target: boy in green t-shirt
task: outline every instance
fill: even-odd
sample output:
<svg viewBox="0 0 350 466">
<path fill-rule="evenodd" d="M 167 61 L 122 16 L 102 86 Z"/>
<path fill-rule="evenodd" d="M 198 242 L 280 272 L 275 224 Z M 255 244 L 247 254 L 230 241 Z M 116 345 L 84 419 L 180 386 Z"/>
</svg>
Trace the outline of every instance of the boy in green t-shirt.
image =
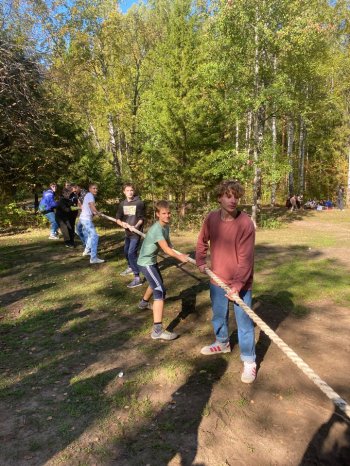
<svg viewBox="0 0 350 466">
<path fill-rule="evenodd" d="M 160 250 L 184 263 L 188 262 L 188 256 L 184 254 L 178 254 L 172 248 L 169 235 L 169 226 L 171 214 L 169 204 L 167 201 L 162 200 L 157 202 L 156 207 L 156 215 L 159 219 L 148 231 L 142 245 L 137 263 L 141 271 L 146 278 L 149 285 L 142 299 L 139 304 L 139 308 L 145 309 L 150 307 L 149 300 L 153 293 L 153 318 L 154 322 L 151 337 L 153 339 L 174 340 L 178 335 L 163 329 L 162 321 L 164 308 L 164 303 L 166 292 L 163 281 L 157 262 L 157 256 Z"/>
</svg>

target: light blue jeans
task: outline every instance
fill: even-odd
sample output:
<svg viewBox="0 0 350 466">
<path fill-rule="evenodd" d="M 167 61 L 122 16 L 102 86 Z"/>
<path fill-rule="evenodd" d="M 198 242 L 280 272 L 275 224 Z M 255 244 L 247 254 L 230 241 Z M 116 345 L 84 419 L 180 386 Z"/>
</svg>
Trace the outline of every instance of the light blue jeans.
<svg viewBox="0 0 350 466">
<path fill-rule="evenodd" d="M 80 218 L 76 224 L 75 228 L 75 232 L 79 237 L 84 247 L 86 246 L 86 236 L 84 232 L 84 228 L 80 220 Z"/>
<path fill-rule="evenodd" d="M 85 248 L 86 250 L 90 250 L 91 254 L 91 259 L 95 259 L 97 256 L 97 251 L 99 239 L 99 237 L 96 231 L 94 224 L 92 220 L 82 219 L 80 219 L 83 228 L 86 241 Z"/>
<path fill-rule="evenodd" d="M 50 234 L 55 236 L 57 235 L 57 231 L 59 227 L 58 223 L 56 221 L 54 212 L 49 212 L 43 215 L 49 220 L 50 224 Z"/>
<path fill-rule="evenodd" d="M 210 283 L 210 295 L 212 303 L 213 315 L 212 322 L 217 342 L 225 343 L 229 341 L 229 331 L 228 327 L 229 307 L 230 302 L 225 296 L 226 292 L 221 288 Z M 256 357 L 255 352 L 255 339 L 254 326 L 253 322 L 247 314 L 234 302 L 234 309 L 238 331 L 238 340 L 240 349 L 241 361 L 254 362 Z M 242 290 L 239 295 L 244 302 L 251 308 L 252 296 L 252 290 Z"/>
</svg>

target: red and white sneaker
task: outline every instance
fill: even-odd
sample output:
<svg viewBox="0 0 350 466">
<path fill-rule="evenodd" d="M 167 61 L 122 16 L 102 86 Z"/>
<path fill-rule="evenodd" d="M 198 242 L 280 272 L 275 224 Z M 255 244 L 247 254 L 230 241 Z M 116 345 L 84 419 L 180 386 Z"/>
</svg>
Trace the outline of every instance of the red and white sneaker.
<svg viewBox="0 0 350 466">
<path fill-rule="evenodd" d="M 205 355 L 209 355 L 223 353 L 227 353 L 231 352 L 231 350 L 229 342 L 225 343 L 217 342 L 217 341 L 212 344 L 208 346 L 204 346 L 201 350 L 201 354 Z"/>
<path fill-rule="evenodd" d="M 244 367 L 243 371 L 241 375 L 241 382 L 249 384 L 254 382 L 256 378 L 256 363 L 254 362 L 252 363 L 244 362 Z"/>
</svg>

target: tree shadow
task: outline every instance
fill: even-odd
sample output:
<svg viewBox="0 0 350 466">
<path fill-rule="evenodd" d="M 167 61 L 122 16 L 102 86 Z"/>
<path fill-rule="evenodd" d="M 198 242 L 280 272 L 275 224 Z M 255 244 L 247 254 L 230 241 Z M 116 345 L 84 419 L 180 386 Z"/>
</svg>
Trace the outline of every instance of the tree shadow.
<svg viewBox="0 0 350 466">
<path fill-rule="evenodd" d="M 348 466 L 350 463 L 350 421 L 340 409 L 336 408 L 330 419 L 319 428 L 310 442 L 304 454 L 299 466 Z"/>
<path fill-rule="evenodd" d="M 221 357 L 211 361 L 199 359 L 195 361 L 192 373 L 185 383 L 171 395 L 171 399 L 155 417 L 138 429 L 134 430 L 121 441 L 115 444 L 118 454 L 114 461 L 108 464 L 128 465 L 155 464 L 159 466 L 166 466 L 176 456 L 181 457 L 179 465 L 186 466 L 194 465 L 199 466 L 205 466 L 199 463 L 194 463 L 198 448 L 198 431 L 203 417 L 210 414 L 209 400 L 214 387 L 220 380 L 225 373 L 228 365 L 226 360 Z"/>
</svg>

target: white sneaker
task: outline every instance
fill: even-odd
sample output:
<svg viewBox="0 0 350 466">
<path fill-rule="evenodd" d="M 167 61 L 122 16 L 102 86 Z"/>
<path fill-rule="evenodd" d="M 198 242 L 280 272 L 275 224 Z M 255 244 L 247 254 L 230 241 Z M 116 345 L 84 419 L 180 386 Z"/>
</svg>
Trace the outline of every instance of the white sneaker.
<svg viewBox="0 0 350 466">
<path fill-rule="evenodd" d="M 225 343 L 221 343 L 221 342 L 216 341 L 210 345 L 206 346 L 204 346 L 201 350 L 201 354 L 205 355 L 209 355 L 222 353 L 226 353 L 231 352 L 230 344 L 229 342 Z"/>
<path fill-rule="evenodd" d="M 106 262 L 104 260 L 97 257 L 94 259 L 90 259 L 90 264 L 98 264 Z"/>
<path fill-rule="evenodd" d="M 48 238 L 54 240 L 59 240 L 59 236 L 58 235 L 54 235 L 50 234 Z"/>
<path fill-rule="evenodd" d="M 244 362 L 244 368 L 241 376 L 241 380 L 243 383 L 247 383 L 249 384 L 254 382 L 256 378 L 256 364 L 255 362 L 253 363 Z"/>
<path fill-rule="evenodd" d="M 91 255 L 91 251 L 85 249 L 83 252 L 82 256 L 86 256 Z"/>
</svg>

